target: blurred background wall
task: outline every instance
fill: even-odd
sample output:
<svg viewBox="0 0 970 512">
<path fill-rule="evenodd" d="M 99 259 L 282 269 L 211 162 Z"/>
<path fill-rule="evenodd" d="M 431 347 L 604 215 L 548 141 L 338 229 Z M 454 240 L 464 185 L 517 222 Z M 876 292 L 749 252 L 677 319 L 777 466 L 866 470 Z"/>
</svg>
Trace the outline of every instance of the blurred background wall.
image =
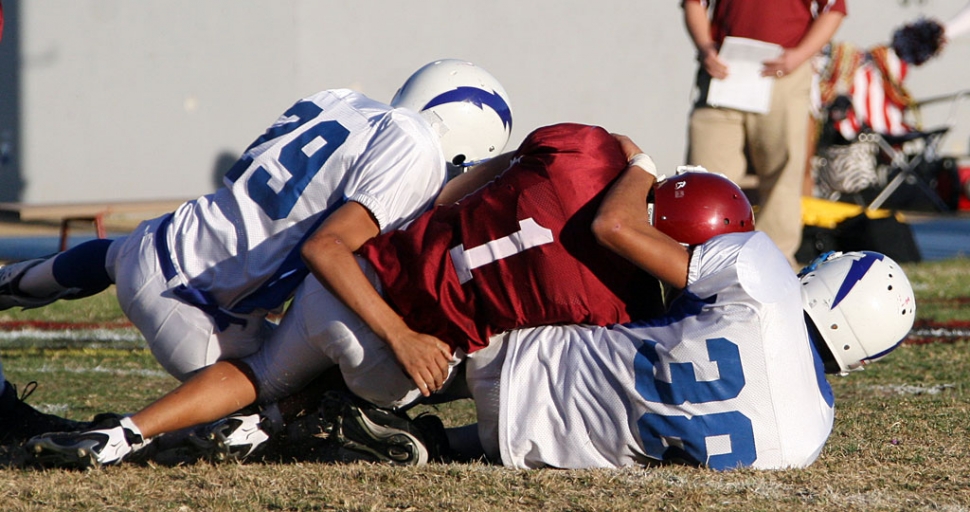
<svg viewBox="0 0 970 512">
<path fill-rule="evenodd" d="M 685 31 L 679 1 L 587 0 L 451 0 L 367 1 L 251 0 L 2 0 L 6 25 L 0 47 L 0 200 L 39 203 L 191 198 L 212 191 L 237 155 L 295 100 L 322 89 L 350 87 L 387 102 L 410 72 L 435 58 L 456 57 L 477 62 L 498 77 L 511 95 L 515 117 L 511 149 L 536 127 L 563 121 L 590 123 L 630 135 L 666 170 L 683 163 L 695 55 Z M 966 0 L 847 0 L 849 14 L 835 38 L 865 47 L 888 42 L 896 27 L 925 15 L 946 21 L 966 5 Z M 912 71 L 905 84 L 918 99 L 970 88 L 970 36 L 951 41 L 939 57 Z M 956 128 L 944 146 L 947 153 L 966 154 L 970 140 L 970 106 L 962 107 Z M 942 122 L 947 112 L 942 107 L 926 111 L 925 123 Z"/>
</svg>

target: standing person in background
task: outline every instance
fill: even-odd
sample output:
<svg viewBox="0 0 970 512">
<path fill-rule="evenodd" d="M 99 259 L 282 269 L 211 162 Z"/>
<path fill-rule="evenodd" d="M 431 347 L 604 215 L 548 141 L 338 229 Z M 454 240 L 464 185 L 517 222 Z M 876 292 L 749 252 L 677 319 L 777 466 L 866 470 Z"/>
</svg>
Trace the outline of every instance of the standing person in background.
<svg viewBox="0 0 970 512">
<path fill-rule="evenodd" d="M 699 94 L 690 117 L 689 128 L 689 162 L 724 174 L 733 181 L 741 180 L 750 164 L 759 178 L 757 227 L 769 235 L 794 267 L 794 255 L 800 244 L 802 226 L 800 201 L 806 157 L 807 130 L 812 74 L 811 58 L 833 37 L 846 13 L 845 0 L 781 0 L 770 2 L 749 0 L 683 0 L 686 27 L 698 51 L 699 68 L 696 83 Z M 707 91 L 711 78 L 725 79 L 731 71 L 719 55 L 720 46 L 726 36 L 743 37 L 780 45 L 785 50 L 778 58 L 763 62 L 762 76 L 775 77 L 769 111 L 763 114 L 713 107 L 706 103 Z"/>
</svg>

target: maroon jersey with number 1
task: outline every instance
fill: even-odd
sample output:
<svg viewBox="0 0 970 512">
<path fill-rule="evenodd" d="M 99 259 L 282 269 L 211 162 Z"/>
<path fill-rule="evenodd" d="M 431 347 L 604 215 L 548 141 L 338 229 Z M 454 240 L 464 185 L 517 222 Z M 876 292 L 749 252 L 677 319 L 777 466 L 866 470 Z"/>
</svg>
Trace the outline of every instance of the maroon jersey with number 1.
<svg viewBox="0 0 970 512">
<path fill-rule="evenodd" d="M 616 140 L 602 128 L 575 124 L 561 124 L 538 129 L 528 136 L 517 151 L 511 167 L 491 183 L 453 205 L 441 206 L 424 214 L 405 229 L 381 235 L 364 245 L 359 253 L 374 266 L 382 282 L 384 297 L 415 331 L 434 335 L 468 354 L 487 345 L 490 335 L 516 328 L 559 323 L 582 323 L 604 325 L 660 315 L 662 308 L 660 285 L 654 278 L 595 242 L 590 226 L 605 192 L 628 164 Z"/>
</svg>

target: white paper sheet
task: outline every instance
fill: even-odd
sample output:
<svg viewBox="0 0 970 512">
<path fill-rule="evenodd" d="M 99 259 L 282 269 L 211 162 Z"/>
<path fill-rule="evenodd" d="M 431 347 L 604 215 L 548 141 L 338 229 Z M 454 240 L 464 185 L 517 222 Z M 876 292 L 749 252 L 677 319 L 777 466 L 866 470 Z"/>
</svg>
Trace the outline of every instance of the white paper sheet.
<svg viewBox="0 0 970 512">
<path fill-rule="evenodd" d="M 712 106 L 766 114 L 770 108 L 772 88 L 774 81 L 773 77 L 762 77 L 763 62 L 778 57 L 784 51 L 781 46 L 756 40 L 729 36 L 724 39 L 718 54 L 720 59 L 726 62 L 728 69 L 728 77 L 724 79 L 712 78 L 708 92 L 707 103 Z"/>
</svg>

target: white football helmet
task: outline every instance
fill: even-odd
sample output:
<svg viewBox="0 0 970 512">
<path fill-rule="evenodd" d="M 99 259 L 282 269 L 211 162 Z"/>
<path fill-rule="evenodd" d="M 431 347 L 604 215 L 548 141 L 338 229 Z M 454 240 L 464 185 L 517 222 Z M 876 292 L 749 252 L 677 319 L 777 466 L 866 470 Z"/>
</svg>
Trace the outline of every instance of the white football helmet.
<svg viewBox="0 0 970 512">
<path fill-rule="evenodd" d="M 419 112 L 434 128 L 440 137 L 446 160 L 450 164 L 460 167 L 469 167 L 500 154 L 509 140 L 512 127 L 512 113 L 507 93 L 499 82 L 485 70 L 469 62 L 451 59 L 430 62 L 414 73 L 397 92 L 391 102 L 391 106 Z"/>
<path fill-rule="evenodd" d="M 913 326 L 915 317 L 915 299 L 910 282 L 898 264 L 890 258 L 880 253 L 864 251 L 847 253 L 833 252 L 823 254 L 799 273 L 802 289 L 803 308 L 827 346 L 841 374 L 855 370 L 886 355 L 900 344 Z"/>
</svg>

